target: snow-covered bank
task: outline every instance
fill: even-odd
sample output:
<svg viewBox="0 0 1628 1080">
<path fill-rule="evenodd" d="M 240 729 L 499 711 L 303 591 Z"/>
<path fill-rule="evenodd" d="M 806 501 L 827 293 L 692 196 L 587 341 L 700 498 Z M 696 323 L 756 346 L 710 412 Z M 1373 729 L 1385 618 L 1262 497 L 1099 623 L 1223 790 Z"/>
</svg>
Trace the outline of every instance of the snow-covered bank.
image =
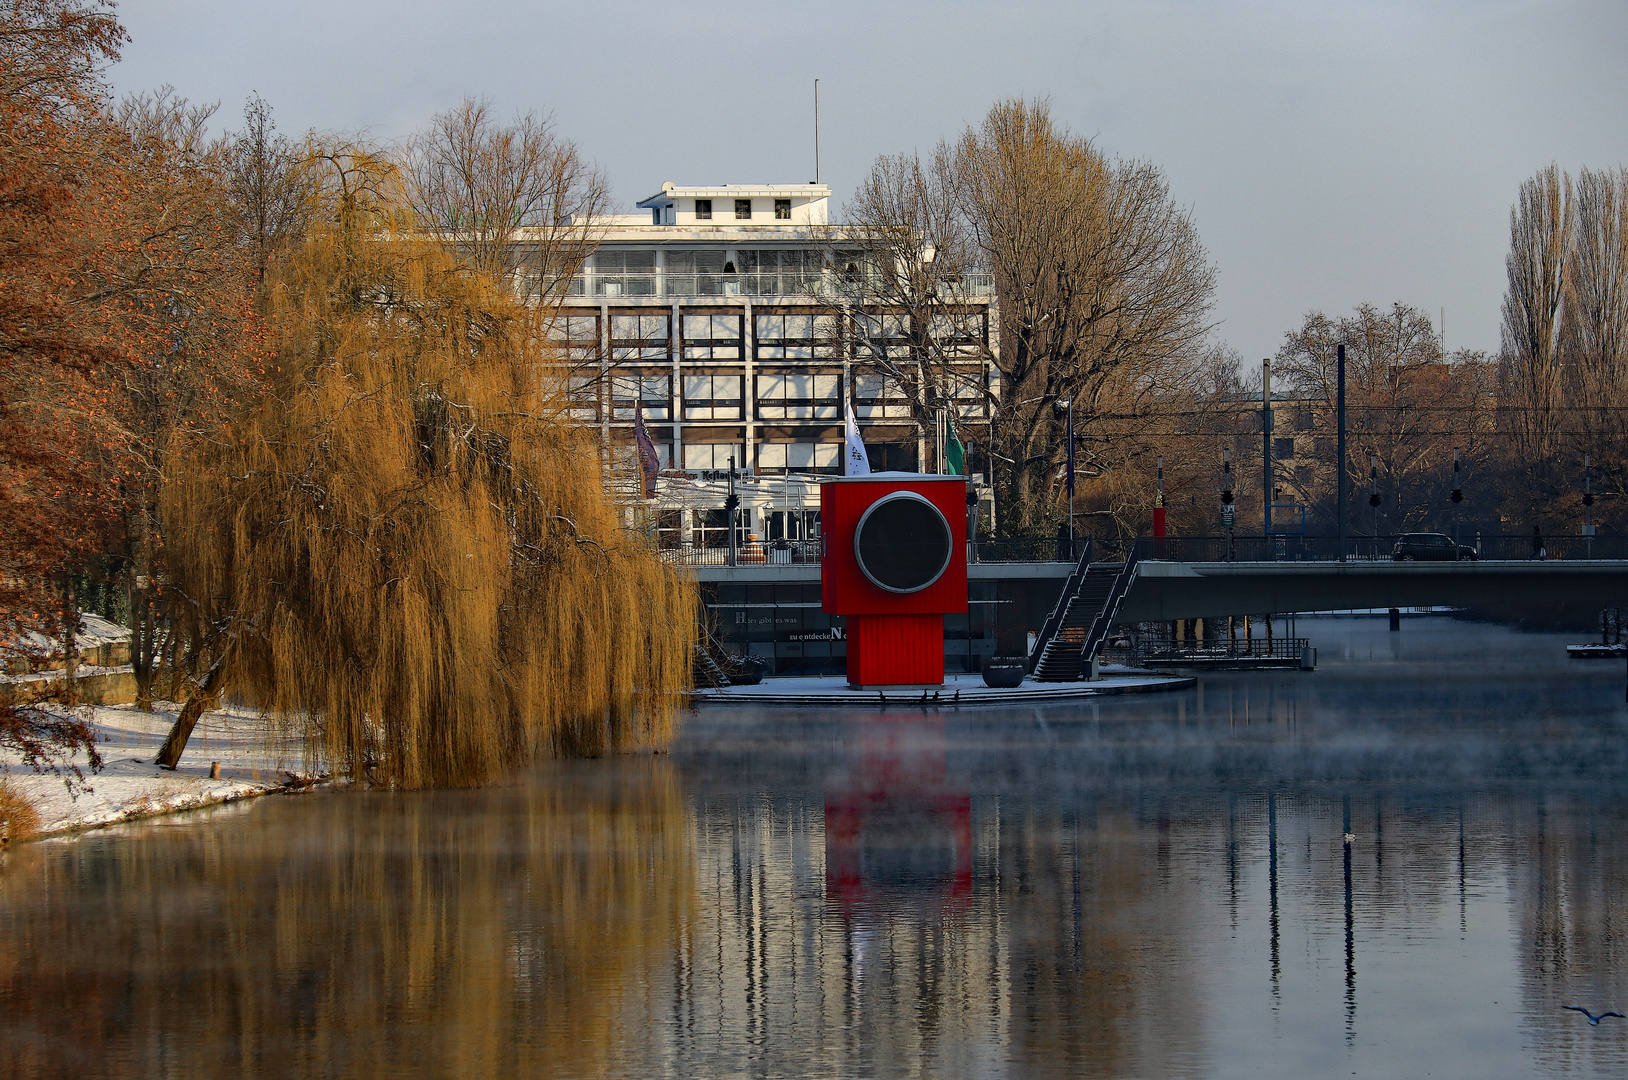
<svg viewBox="0 0 1628 1080">
<path fill-rule="evenodd" d="M 98 827 L 132 819 L 282 791 L 302 783 L 303 762 L 297 747 L 281 753 L 267 745 L 265 719 L 255 710 L 228 707 L 207 712 L 194 731 L 176 771 L 157 768 L 152 762 L 181 706 L 163 701 L 147 714 L 130 705 L 86 706 L 76 711 L 94 726 L 105 768 L 92 777 L 81 755 L 75 761 L 85 774 L 84 783 L 71 793 L 60 776 L 30 772 L 14 754 L 0 752 L 0 775 L 32 801 L 38 813 L 40 835 Z M 210 777 L 213 763 L 219 763 L 218 778 Z"/>
</svg>

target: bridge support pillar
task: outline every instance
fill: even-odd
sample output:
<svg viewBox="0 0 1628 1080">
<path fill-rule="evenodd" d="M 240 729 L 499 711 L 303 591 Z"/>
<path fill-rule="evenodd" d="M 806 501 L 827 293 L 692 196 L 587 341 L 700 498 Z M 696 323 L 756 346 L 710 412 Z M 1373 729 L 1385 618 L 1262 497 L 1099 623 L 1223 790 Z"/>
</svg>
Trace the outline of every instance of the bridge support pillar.
<svg viewBox="0 0 1628 1080">
<path fill-rule="evenodd" d="M 1392 631 L 1400 631 L 1400 614 L 1398 608 L 1393 607 L 1389 609 L 1389 629 Z"/>
</svg>

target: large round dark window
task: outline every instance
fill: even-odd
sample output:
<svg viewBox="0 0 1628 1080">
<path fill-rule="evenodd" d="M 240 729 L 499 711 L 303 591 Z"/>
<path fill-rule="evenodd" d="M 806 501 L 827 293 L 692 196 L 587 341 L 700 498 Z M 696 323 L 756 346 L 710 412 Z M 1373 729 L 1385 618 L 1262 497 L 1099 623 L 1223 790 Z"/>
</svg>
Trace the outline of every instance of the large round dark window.
<svg viewBox="0 0 1628 1080">
<path fill-rule="evenodd" d="M 896 593 L 913 593 L 933 585 L 948 567 L 952 554 L 952 532 L 942 513 L 926 498 L 912 492 L 897 492 L 883 498 L 866 510 L 855 532 L 854 549 L 859 567 L 869 580 L 882 589 Z"/>
</svg>

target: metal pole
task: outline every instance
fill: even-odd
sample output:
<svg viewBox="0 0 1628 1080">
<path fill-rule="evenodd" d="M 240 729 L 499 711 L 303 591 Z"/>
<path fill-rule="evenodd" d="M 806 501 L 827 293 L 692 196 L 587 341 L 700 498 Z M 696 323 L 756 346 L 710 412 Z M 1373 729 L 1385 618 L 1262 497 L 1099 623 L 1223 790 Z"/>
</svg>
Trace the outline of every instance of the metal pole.
<svg viewBox="0 0 1628 1080">
<path fill-rule="evenodd" d="M 1273 416 L 1271 404 L 1271 372 L 1270 359 L 1262 360 L 1263 473 L 1263 534 L 1269 543 L 1271 531 L 1271 506 L 1273 498 L 1272 434 L 1273 428 Z"/>
<path fill-rule="evenodd" d="M 1454 526 L 1453 539 L 1455 546 L 1459 544 L 1460 540 L 1462 509 L 1462 492 L 1460 475 L 1461 469 L 1461 461 L 1460 448 L 1455 446 L 1453 452 L 1453 484 L 1450 497 L 1453 503 L 1454 511 Z"/>
<path fill-rule="evenodd" d="M 1157 470 L 1156 492 L 1152 518 L 1155 558 L 1162 559 L 1166 557 L 1165 532 L 1166 511 L 1164 503 L 1163 480 L 1163 458 L 1161 454 L 1156 460 Z"/>
<path fill-rule="evenodd" d="M 1347 500 L 1346 435 L 1346 380 L 1345 343 L 1337 344 L 1337 442 L 1338 480 L 1337 487 L 1338 561 L 1345 562 L 1347 550 Z"/>
<path fill-rule="evenodd" d="M 736 477 L 735 473 L 736 459 L 732 453 L 729 457 L 729 493 L 726 503 L 726 525 L 728 541 L 728 565 L 735 566 L 737 562 L 736 518 L 738 507 L 735 484 Z"/>
<path fill-rule="evenodd" d="M 817 185 L 821 178 L 820 165 L 819 116 L 819 79 L 814 79 L 814 151 L 816 171 L 815 180 Z"/>
<path fill-rule="evenodd" d="M 1591 510 L 1593 502 L 1591 488 L 1591 459 L 1589 454 L 1585 454 L 1585 487 L 1584 500 L 1585 522 L 1583 531 L 1585 539 L 1586 558 L 1592 560 L 1592 547 L 1594 535 L 1594 528 L 1592 524 Z"/>
<path fill-rule="evenodd" d="M 1072 398 L 1064 403 L 1067 411 L 1066 430 L 1066 480 L 1068 515 L 1069 557 L 1073 559 L 1075 548 L 1075 528 L 1074 509 L 1075 487 L 1075 450 L 1074 429 L 1072 417 Z"/>
<path fill-rule="evenodd" d="M 1370 457 L 1370 504 L 1372 509 L 1373 519 L 1374 555 L 1377 559 L 1380 549 L 1378 527 L 1379 502 L 1377 490 L 1377 453 L 1371 452 Z"/>
</svg>

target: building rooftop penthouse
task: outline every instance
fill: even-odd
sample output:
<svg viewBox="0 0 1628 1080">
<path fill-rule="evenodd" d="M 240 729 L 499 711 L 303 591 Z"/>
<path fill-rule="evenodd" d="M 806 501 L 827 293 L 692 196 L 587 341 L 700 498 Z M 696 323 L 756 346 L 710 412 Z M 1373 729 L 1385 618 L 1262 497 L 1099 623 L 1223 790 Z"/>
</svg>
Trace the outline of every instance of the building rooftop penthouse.
<svg viewBox="0 0 1628 1080">
<path fill-rule="evenodd" d="M 670 182 L 636 205 L 649 213 L 606 215 L 596 218 L 598 248 L 571 285 L 570 296 L 645 301 L 660 298 L 749 297 L 835 298 L 841 291 L 835 274 L 853 272 L 858 256 L 843 256 L 841 226 L 828 228 L 830 189 L 818 183 L 680 187 Z M 990 275 L 967 275 L 959 290 L 965 297 L 987 297 L 993 292 Z"/>
<path fill-rule="evenodd" d="M 706 187 L 679 187 L 667 181 L 659 192 L 639 202 L 637 206 L 650 212 L 650 224 L 664 226 L 734 227 L 769 226 L 814 226 L 827 224 L 830 188 L 816 183 L 797 185 L 726 185 Z"/>
</svg>

